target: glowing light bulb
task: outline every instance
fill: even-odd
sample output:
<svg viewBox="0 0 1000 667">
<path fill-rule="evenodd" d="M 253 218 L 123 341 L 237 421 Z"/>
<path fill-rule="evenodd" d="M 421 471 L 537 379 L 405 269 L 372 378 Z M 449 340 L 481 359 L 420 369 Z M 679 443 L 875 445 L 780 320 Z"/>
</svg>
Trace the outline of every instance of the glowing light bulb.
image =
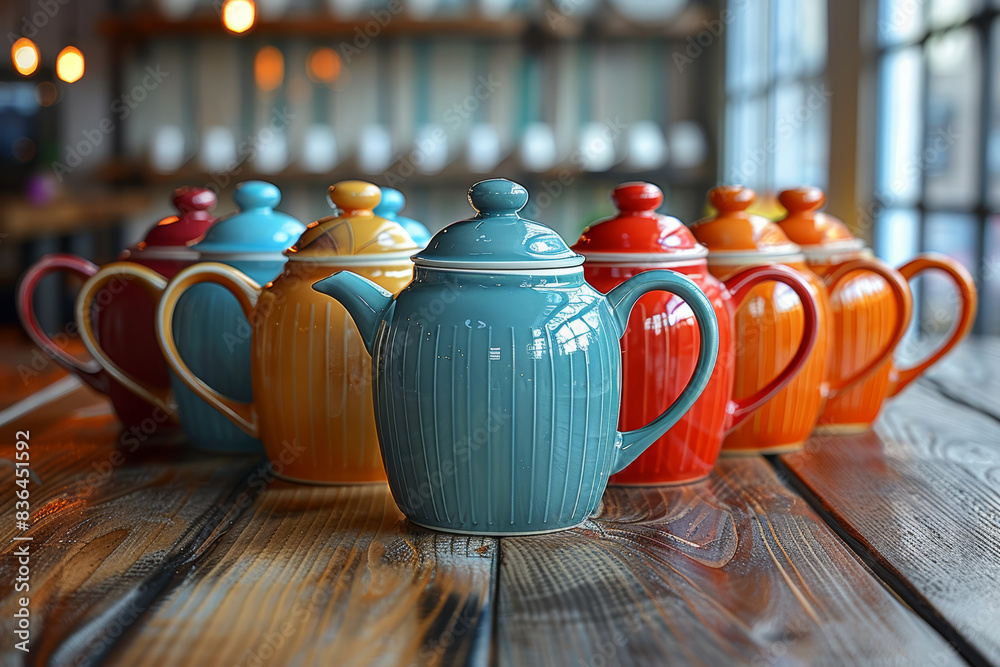
<svg viewBox="0 0 1000 667">
<path fill-rule="evenodd" d="M 322 47 L 311 52 L 308 58 L 308 76 L 315 82 L 329 85 L 335 82 L 340 75 L 342 67 L 341 60 L 338 54 L 332 48 Z"/>
<path fill-rule="evenodd" d="M 64 82 L 71 83 L 78 81 L 84 75 L 85 69 L 85 60 L 83 55 L 79 49 L 73 46 L 67 46 L 58 54 L 56 65 L 56 72 L 58 77 Z"/>
<path fill-rule="evenodd" d="M 265 46 L 259 50 L 254 59 L 254 70 L 255 80 L 259 88 L 265 91 L 273 91 L 281 85 L 284 75 L 284 60 L 282 52 L 274 46 Z"/>
<path fill-rule="evenodd" d="M 17 71 L 24 76 L 28 76 L 34 73 L 38 66 L 40 58 L 39 51 L 36 45 L 29 38 L 20 38 L 12 44 L 11 55 L 14 66 Z"/>
<path fill-rule="evenodd" d="M 225 0 L 222 7 L 222 21 L 226 29 L 233 33 L 239 34 L 247 31 L 254 26 L 256 15 L 256 7 L 253 0 Z"/>
</svg>

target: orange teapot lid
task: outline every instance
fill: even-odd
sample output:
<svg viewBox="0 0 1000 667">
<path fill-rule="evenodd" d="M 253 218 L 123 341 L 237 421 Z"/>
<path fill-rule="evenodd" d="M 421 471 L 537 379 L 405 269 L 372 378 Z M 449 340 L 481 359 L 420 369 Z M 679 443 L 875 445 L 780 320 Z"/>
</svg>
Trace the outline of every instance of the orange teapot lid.
<svg viewBox="0 0 1000 667">
<path fill-rule="evenodd" d="M 629 182 L 612 189 L 611 197 L 618 211 L 617 215 L 596 221 L 585 229 L 572 250 L 586 256 L 589 261 L 615 261 L 662 262 L 705 257 L 709 251 L 697 241 L 689 229 L 677 218 L 657 213 L 656 209 L 663 203 L 663 191 L 654 184 L 646 182 Z"/>
<path fill-rule="evenodd" d="M 329 188 L 329 200 L 337 210 L 336 214 L 310 223 L 295 244 L 285 252 L 289 260 L 361 264 L 376 264 L 407 259 L 420 248 L 399 223 L 373 214 L 373 210 L 381 201 L 381 191 L 376 185 L 363 181 L 349 180 L 339 182 Z"/>
<path fill-rule="evenodd" d="M 753 203 L 755 196 L 754 190 L 741 186 L 718 186 L 708 193 L 709 202 L 717 211 L 717 215 L 704 218 L 692 224 L 690 228 L 696 239 L 708 247 L 710 256 L 732 256 L 752 254 L 784 255 L 797 254 L 802 250 L 787 237 L 779 226 L 762 216 L 750 213 L 746 209 Z"/>
<path fill-rule="evenodd" d="M 843 221 L 820 210 L 826 202 L 825 194 L 820 188 L 808 186 L 785 190 L 779 196 L 779 201 L 788 211 L 786 217 L 777 222 L 788 237 L 806 251 L 820 248 L 834 250 L 862 249 L 865 243 L 853 235 Z"/>
</svg>

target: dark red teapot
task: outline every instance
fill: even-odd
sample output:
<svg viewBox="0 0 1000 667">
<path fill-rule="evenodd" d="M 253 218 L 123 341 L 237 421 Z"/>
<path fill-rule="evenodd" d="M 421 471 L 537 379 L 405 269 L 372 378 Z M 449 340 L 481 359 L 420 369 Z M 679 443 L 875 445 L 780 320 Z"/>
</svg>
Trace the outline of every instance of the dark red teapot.
<svg viewBox="0 0 1000 667">
<path fill-rule="evenodd" d="M 119 280 L 108 285 L 96 301 L 95 323 L 99 338 L 113 360 L 136 377 L 165 390 L 170 387 L 167 366 L 156 341 L 154 319 L 157 295 L 150 295 L 141 285 Z M 110 397 L 116 413 L 126 426 L 137 426 L 150 419 L 159 424 L 170 419 L 168 415 L 123 387 L 92 361 L 81 361 L 65 351 L 41 328 L 34 314 L 34 297 L 37 286 L 49 274 L 61 272 L 75 274 L 85 280 L 98 271 L 98 266 L 83 258 L 70 254 L 51 254 L 43 257 L 25 272 L 17 290 L 17 308 L 20 319 L 29 337 L 59 364 L 94 388 Z M 198 254 L 189 247 L 200 239 L 216 219 L 210 212 L 218 202 L 215 193 L 205 188 L 183 187 L 173 192 L 173 203 L 178 212 L 159 221 L 138 244 L 125 250 L 119 258 L 148 267 L 168 278 L 195 261 Z M 65 329 L 75 335 L 75 324 L 69 323 Z"/>
</svg>

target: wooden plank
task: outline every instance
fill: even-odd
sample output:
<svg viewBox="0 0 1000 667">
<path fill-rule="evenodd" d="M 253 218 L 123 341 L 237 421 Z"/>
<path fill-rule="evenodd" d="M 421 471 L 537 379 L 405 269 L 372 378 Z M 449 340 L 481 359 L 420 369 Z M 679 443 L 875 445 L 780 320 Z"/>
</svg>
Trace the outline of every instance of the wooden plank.
<svg viewBox="0 0 1000 667">
<path fill-rule="evenodd" d="M 167 583 L 172 572 L 221 519 L 216 509 L 246 477 L 257 458 L 225 458 L 198 454 L 178 445 L 176 437 L 154 433 L 123 434 L 104 402 L 91 397 L 80 409 L 71 411 L 65 400 L 52 403 L 0 427 L 0 526 L 0 635 L 9 638 L 0 648 L 5 665 L 25 662 L 59 664 L 91 664 L 109 649 Z M 30 430 L 30 517 L 27 531 L 16 526 L 14 460 L 17 431 Z M 30 655 L 14 649 L 14 616 L 21 596 L 30 598 Z M 29 591 L 14 591 L 20 558 L 14 554 L 27 543 L 30 553 Z"/>
<path fill-rule="evenodd" d="M 0 409 L 6 408 L 40 390 L 69 375 L 44 352 L 33 344 L 17 327 L 0 327 Z M 71 350 L 75 355 L 82 351 L 85 359 L 86 352 L 82 344 L 77 339 Z"/>
<path fill-rule="evenodd" d="M 960 403 L 1000 421 L 1000 338 L 971 338 L 963 343 L 940 363 L 930 369 L 923 378 L 950 400 Z"/>
<path fill-rule="evenodd" d="M 961 664 L 951 647 L 879 583 L 801 498 L 785 487 L 761 457 L 724 459 L 707 482 L 675 488 L 611 488 L 605 495 L 603 509 L 595 519 L 573 531 L 532 538 L 513 538 L 502 540 L 497 635 L 499 665 L 555 664 L 622 665 L 702 664 L 774 664 Z"/>
<path fill-rule="evenodd" d="M 802 452 L 781 457 L 782 463 L 800 479 L 806 492 L 814 495 L 849 538 L 873 558 L 873 567 L 882 570 L 907 601 L 953 643 L 971 664 L 1000 664 L 1000 594 L 1000 424 L 993 418 L 949 400 L 921 379 L 887 407 L 874 433 L 855 436 L 813 438 Z"/>
<path fill-rule="evenodd" d="M 492 592 L 497 542 L 490 538 L 468 538 L 435 533 L 409 524 L 398 511 L 385 484 L 332 487 L 297 485 L 276 481 L 263 491 L 255 504 L 244 511 L 234 507 L 227 532 L 214 535 L 215 543 L 190 567 L 180 572 L 175 586 L 131 637 L 111 657 L 111 664 L 188 665 L 195 656 L 210 656 L 213 664 L 403 665 L 416 664 L 485 664 L 489 654 Z"/>
</svg>

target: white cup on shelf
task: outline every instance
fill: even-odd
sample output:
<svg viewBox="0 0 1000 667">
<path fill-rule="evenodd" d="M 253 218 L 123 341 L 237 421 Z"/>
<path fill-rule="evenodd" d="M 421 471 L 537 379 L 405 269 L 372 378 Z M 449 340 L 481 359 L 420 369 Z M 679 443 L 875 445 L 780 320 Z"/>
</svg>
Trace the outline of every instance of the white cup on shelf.
<svg viewBox="0 0 1000 667">
<path fill-rule="evenodd" d="M 338 164 L 337 142 L 333 129 L 327 124 L 314 124 L 307 128 L 304 138 L 300 160 L 301 167 L 305 172 L 317 174 L 329 172 Z"/>
<path fill-rule="evenodd" d="M 447 166 L 449 159 L 449 144 L 447 136 L 443 128 L 439 124 L 430 123 L 422 125 L 418 130 L 411 155 L 414 165 L 418 171 L 424 174 L 438 174 Z"/>
<path fill-rule="evenodd" d="M 235 139 L 233 133 L 227 126 L 209 126 L 203 134 L 199 153 L 199 162 L 204 169 L 210 172 L 221 172 L 230 170 L 236 166 L 237 154 Z"/>
<path fill-rule="evenodd" d="M 494 170 L 502 160 L 500 141 L 497 129 L 488 123 L 476 123 L 470 129 L 466 145 L 467 167 L 472 173 L 488 173 Z"/>
<path fill-rule="evenodd" d="M 534 122 L 527 125 L 522 136 L 520 144 L 520 156 L 523 167 L 528 171 L 538 173 L 547 171 L 555 165 L 557 160 L 557 151 L 555 135 L 551 126 L 545 123 Z"/>
<path fill-rule="evenodd" d="M 391 166 L 393 159 L 393 144 L 391 135 L 385 126 L 378 124 L 370 124 L 363 127 L 359 134 L 357 149 L 357 157 L 360 170 L 367 174 L 379 174 L 384 172 Z"/>
<path fill-rule="evenodd" d="M 175 172 L 185 163 L 185 137 L 181 128 L 174 125 L 165 125 L 159 127 L 154 131 L 150 145 L 149 159 L 151 168 L 157 173 L 166 174 Z"/>
<path fill-rule="evenodd" d="M 669 154 L 666 138 L 662 129 L 658 123 L 651 121 L 639 121 L 630 126 L 627 133 L 626 167 L 639 171 L 655 170 L 663 166 L 666 162 Z"/>
</svg>

